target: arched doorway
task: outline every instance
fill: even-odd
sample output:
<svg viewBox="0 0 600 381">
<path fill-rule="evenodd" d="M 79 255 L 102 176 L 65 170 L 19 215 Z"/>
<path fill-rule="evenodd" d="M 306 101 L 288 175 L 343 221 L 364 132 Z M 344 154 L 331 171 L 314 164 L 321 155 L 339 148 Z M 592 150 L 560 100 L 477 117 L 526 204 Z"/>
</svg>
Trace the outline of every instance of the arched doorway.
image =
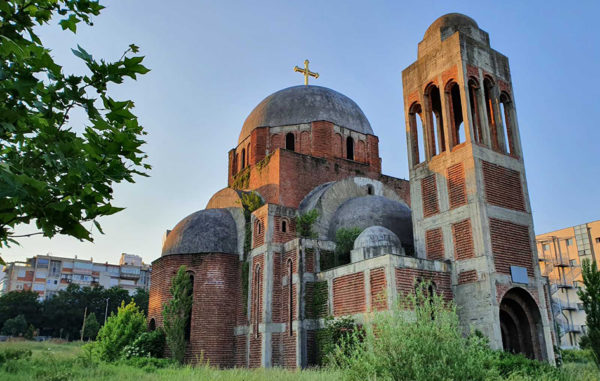
<svg viewBox="0 0 600 381">
<path fill-rule="evenodd" d="M 545 351 L 545 345 L 541 315 L 537 304 L 528 292 L 521 288 L 513 288 L 506 293 L 503 297 L 500 306 L 500 322 L 503 348 L 505 351 L 524 354 L 528 358 L 540 360 L 546 360 Z"/>
</svg>

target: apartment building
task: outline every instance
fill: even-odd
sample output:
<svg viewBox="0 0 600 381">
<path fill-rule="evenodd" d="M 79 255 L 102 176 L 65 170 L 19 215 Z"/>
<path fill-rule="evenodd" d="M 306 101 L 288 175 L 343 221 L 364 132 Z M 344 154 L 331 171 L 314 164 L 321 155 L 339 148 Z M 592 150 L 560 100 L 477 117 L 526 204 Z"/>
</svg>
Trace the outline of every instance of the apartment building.
<svg viewBox="0 0 600 381">
<path fill-rule="evenodd" d="M 586 334 L 586 315 L 583 309 L 583 305 L 576 292 L 583 286 L 581 266 L 582 260 L 596 261 L 600 266 L 598 255 L 600 251 L 600 220 L 537 235 L 536 240 L 541 273 L 549 278 L 550 290 L 552 297 L 552 308 L 555 320 L 560 331 L 561 348 L 576 348 L 582 335 Z"/>
<path fill-rule="evenodd" d="M 66 289 L 69 284 L 73 283 L 82 286 L 102 286 L 106 288 L 119 287 L 126 289 L 132 295 L 138 287 L 149 291 L 151 266 L 142 262 L 141 256 L 123 253 L 118 264 L 114 264 L 93 262 L 93 259 L 86 260 L 76 257 L 72 258 L 60 257 L 49 255 L 38 255 L 28 259 L 24 262 L 16 262 L 8 263 L 3 270 L 4 277 L 0 282 L 0 294 L 17 290 L 31 290 L 37 292 L 41 299 L 49 298 L 60 290 Z"/>
</svg>

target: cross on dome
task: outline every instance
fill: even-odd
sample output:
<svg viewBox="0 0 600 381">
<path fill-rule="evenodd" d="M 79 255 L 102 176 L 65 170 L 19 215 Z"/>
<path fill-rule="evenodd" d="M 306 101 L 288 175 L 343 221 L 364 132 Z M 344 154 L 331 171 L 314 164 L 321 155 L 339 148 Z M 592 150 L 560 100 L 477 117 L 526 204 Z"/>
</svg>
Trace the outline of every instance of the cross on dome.
<svg viewBox="0 0 600 381">
<path fill-rule="evenodd" d="M 315 78 L 315 79 L 319 77 L 319 73 L 309 71 L 309 61 L 307 58 L 304 62 L 304 69 L 302 69 L 297 66 L 294 67 L 294 72 L 302 72 L 305 78 L 305 86 L 308 86 L 308 82 L 309 76 L 311 76 Z"/>
</svg>

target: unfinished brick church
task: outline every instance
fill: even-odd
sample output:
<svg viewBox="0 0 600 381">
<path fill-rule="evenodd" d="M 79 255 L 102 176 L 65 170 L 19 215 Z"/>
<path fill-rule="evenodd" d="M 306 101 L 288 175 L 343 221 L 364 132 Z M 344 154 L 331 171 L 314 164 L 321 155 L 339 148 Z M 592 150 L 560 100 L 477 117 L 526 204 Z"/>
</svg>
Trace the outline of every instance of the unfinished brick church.
<svg viewBox="0 0 600 381">
<path fill-rule="evenodd" d="M 205 209 L 191 213 L 166 234 L 161 257 L 153 262 L 148 322 L 151 328 L 163 325 L 162 307 L 169 297 L 170 280 L 181 265 L 186 265 L 193 280 L 193 305 L 188 331 L 187 359 L 192 363 L 201 357 L 220 367 L 306 367 L 317 362 L 317 334 L 327 316 L 353 316 L 359 322 L 371 311 L 388 308 L 399 295 L 413 292 L 416 281 L 431 280 L 434 291 L 456 302 L 465 332 L 476 329 L 487 335 L 493 348 L 520 352 L 531 358 L 553 362 L 553 330 L 546 283 L 539 271 L 532 217 L 508 58 L 491 48 L 488 34 L 472 19 L 460 14 L 448 14 L 433 22 L 418 45 L 417 60 L 402 72 L 410 181 L 382 175 L 378 146 L 379 140 L 363 112 L 353 100 L 331 89 L 310 85 L 290 87 L 271 94 L 255 107 L 243 124 L 236 147 L 229 151 L 228 186 L 212 196 Z M 342 228 L 362 229 L 349 255 L 335 256 L 335 233 Z M 315 238 L 300 238 L 296 232 L 297 217 L 315 209 L 319 215 L 312 227 Z M 249 194 L 258 195 L 263 205 L 252 211 L 248 205 Z"/>
</svg>

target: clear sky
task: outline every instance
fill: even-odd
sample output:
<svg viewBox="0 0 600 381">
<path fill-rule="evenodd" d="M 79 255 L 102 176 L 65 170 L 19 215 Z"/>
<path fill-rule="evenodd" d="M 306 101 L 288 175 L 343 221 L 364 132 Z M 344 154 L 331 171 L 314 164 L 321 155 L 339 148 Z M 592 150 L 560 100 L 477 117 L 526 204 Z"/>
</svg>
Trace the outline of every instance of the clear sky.
<svg viewBox="0 0 600 381">
<path fill-rule="evenodd" d="M 537 233 L 600 219 L 599 165 L 600 131 L 600 45 L 597 31 L 600 2 L 596 1 L 351 1 L 185 1 L 115 0 L 104 2 L 107 7 L 91 27 L 81 26 L 76 36 L 54 25 L 42 29 L 43 40 L 66 71 L 81 72 L 85 69 L 69 50 L 79 44 L 96 57 L 117 59 L 131 42 L 139 45 L 151 73 L 114 89 L 118 97 L 135 100 L 135 111 L 148 132 L 146 150 L 153 168 L 149 178 L 139 178 L 137 183 L 117 185 L 115 205 L 127 207 L 123 212 L 100 220 L 106 235 L 96 235 L 94 243 L 84 243 L 72 238 L 58 237 L 51 240 L 37 237 L 21 240 L 21 246 L 2 251 L 5 260 L 12 261 L 44 253 L 116 262 L 121 252 L 140 254 L 147 263 L 159 258 L 163 233 L 188 214 L 205 207 L 211 195 L 227 185 L 227 151 L 235 146 L 245 117 L 266 96 L 279 89 L 303 83 L 303 77 L 291 69 L 308 58 L 320 77 L 310 82 L 331 88 L 352 98 L 362 108 L 379 138 L 384 173 L 395 177 L 408 178 L 402 94 L 401 71 L 416 60 L 417 46 L 428 26 L 443 13 L 461 12 L 475 19 L 481 28 L 489 33 L 492 47 L 509 57 L 535 227 Z M 25 227 L 18 232 L 29 233 L 33 228 Z"/>
</svg>

